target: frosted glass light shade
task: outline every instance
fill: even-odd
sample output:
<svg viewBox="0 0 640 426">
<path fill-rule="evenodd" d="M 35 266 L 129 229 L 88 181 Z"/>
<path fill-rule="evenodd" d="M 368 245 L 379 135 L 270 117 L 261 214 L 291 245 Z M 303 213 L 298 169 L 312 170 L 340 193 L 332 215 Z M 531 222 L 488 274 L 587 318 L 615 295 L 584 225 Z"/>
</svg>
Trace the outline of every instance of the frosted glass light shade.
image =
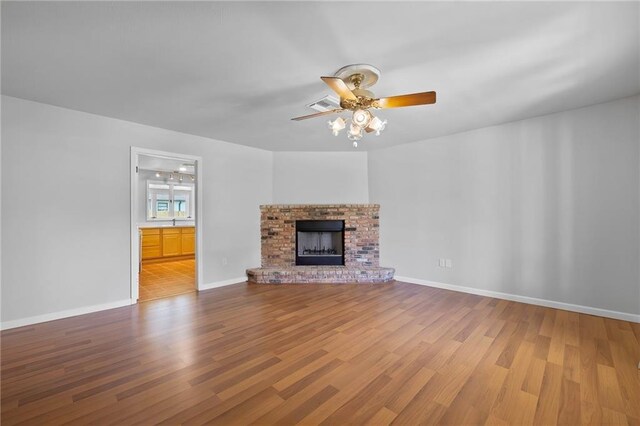
<svg viewBox="0 0 640 426">
<path fill-rule="evenodd" d="M 338 135 L 340 131 L 346 127 L 346 122 L 342 117 L 338 117 L 333 121 L 329 121 L 328 123 L 329 127 L 332 131 L 332 132 L 336 137 Z"/>
<path fill-rule="evenodd" d="M 360 140 L 363 136 L 363 128 L 354 123 L 351 123 L 350 128 L 348 134 L 348 139 L 351 140 L 355 141 Z"/>
<path fill-rule="evenodd" d="M 373 117 L 373 118 L 367 127 L 368 130 L 377 132 L 376 133 L 376 135 L 378 135 L 384 130 L 386 126 L 387 120 L 381 120 L 377 117 Z"/>
<path fill-rule="evenodd" d="M 353 123 L 363 128 L 367 126 L 371 120 L 372 116 L 370 112 L 366 110 L 358 109 L 353 113 L 352 119 Z"/>
</svg>

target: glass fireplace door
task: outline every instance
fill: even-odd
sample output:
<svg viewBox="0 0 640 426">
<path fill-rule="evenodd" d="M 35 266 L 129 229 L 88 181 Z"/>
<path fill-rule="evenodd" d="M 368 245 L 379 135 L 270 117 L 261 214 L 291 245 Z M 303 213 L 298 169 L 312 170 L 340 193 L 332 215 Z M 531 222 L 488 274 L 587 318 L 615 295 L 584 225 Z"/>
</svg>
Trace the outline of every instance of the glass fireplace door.
<svg viewBox="0 0 640 426">
<path fill-rule="evenodd" d="M 296 265 L 344 265 L 344 221 L 296 221 Z"/>
</svg>

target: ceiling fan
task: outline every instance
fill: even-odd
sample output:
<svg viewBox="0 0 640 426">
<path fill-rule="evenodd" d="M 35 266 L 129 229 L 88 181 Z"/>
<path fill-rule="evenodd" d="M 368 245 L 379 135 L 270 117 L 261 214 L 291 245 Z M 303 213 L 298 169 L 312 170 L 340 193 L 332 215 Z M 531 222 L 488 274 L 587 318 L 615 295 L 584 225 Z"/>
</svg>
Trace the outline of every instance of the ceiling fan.
<svg viewBox="0 0 640 426">
<path fill-rule="evenodd" d="M 348 111 L 353 111 L 351 121 L 347 135 L 356 148 L 358 142 L 363 136 L 363 132 L 379 134 L 384 130 L 387 121 L 374 116 L 369 109 L 383 109 L 432 104 L 436 103 L 436 91 L 431 91 L 381 98 L 377 98 L 368 88 L 374 85 L 378 80 L 381 72 L 376 68 L 367 64 L 354 64 L 343 67 L 332 76 L 324 76 L 320 78 L 340 97 L 339 107 L 308 115 L 292 118 L 292 120 L 297 121 Z M 329 127 L 336 136 L 347 126 L 347 122 L 341 116 L 332 121 L 328 121 Z"/>
</svg>

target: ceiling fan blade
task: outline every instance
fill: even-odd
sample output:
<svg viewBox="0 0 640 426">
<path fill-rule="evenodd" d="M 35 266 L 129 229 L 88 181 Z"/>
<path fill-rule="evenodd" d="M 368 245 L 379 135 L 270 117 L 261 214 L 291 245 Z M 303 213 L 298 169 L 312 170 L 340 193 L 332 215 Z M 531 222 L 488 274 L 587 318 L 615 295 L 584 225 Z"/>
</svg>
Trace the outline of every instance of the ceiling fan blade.
<svg viewBox="0 0 640 426">
<path fill-rule="evenodd" d="M 425 92 L 382 98 L 378 99 L 378 104 L 379 108 L 392 108 L 430 104 L 434 104 L 436 101 L 436 91 L 431 91 L 429 92 Z"/>
<path fill-rule="evenodd" d="M 332 109 L 334 110 L 325 111 L 303 116 L 293 118 L 290 120 L 298 121 L 313 118 L 331 114 L 343 111 L 343 109 Z"/>
<path fill-rule="evenodd" d="M 343 80 L 337 77 L 321 77 L 322 80 L 335 92 L 339 95 L 341 99 L 345 99 L 357 101 L 357 98 L 344 82 Z"/>
</svg>

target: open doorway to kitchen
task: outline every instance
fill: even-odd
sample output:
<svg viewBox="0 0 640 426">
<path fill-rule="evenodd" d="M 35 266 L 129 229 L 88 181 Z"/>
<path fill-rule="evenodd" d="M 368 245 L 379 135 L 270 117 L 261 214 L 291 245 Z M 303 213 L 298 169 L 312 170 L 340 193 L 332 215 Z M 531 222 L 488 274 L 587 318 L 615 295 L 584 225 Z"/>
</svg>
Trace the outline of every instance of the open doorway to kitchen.
<svg viewBox="0 0 640 426">
<path fill-rule="evenodd" d="M 133 301 L 147 301 L 196 291 L 201 280 L 200 244 L 201 240 L 201 207 L 201 157 L 131 147 L 131 154 L 131 285 L 131 297 Z"/>
</svg>

